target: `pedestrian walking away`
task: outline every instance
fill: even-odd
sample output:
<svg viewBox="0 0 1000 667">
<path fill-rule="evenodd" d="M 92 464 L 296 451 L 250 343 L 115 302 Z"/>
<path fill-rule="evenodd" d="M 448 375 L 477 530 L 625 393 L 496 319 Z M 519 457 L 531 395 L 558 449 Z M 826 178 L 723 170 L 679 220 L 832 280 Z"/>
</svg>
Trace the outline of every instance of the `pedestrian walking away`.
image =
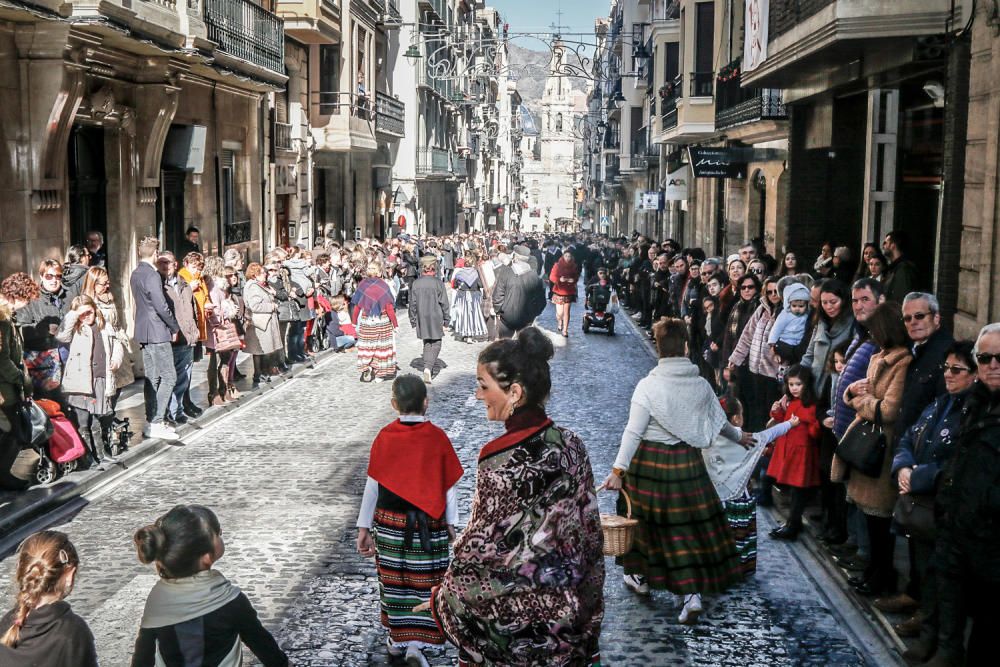
<svg viewBox="0 0 1000 667">
<path fill-rule="evenodd" d="M 679 622 L 694 623 L 703 610 L 701 593 L 720 593 L 742 579 L 742 568 L 733 535 L 729 530 L 722 504 L 709 477 L 700 450 L 709 447 L 718 434 L 745 445 L 752 444 L 752 436 L 731 425 L 707 381 L 700 377 L 696 366 L 687 359 L 687 330 L 683 320 L 663 319 L 653 327 L 659 359 L 658 365 L 638 384 L 633 395 L 629 417 L 615 463 L 603 486 L 613 490 L 625 489 L 633 500 L 633 516 L 639 519 L 633 550 L 616 562 L 623 565 L 626 585 L 641 594 L 664 589 L 685 596 Z M 619 498 L 618 514 L 625 515 L 625 498 Z"/>
<path fill-rule="evenodd" d="M 446 434 L 424 417 L 428 406 L 427 388 L 418 376 L 407 374 L 394 379 L 391 404 L 400 417 L 380 431 L 371 448 L 366 486 L 358 519 L 357 550 L 364 557 L 375 557 L 380 585 L 381 623 L 389 632 L 389 654 L 396 657 L 405 656 L 411 664 L 426 664 L 420 649 L 445 643 L 445 638 L 429 611 L 413 612 L 414 601 L 429 602 L 432 588 L 441 583 L 449 562 L 449 544 L 454 541 L 458 512 L 455 485 L 463 475 L 463 469 Z"/>
<path fill-rule="evenodd" d="M 436 374 L 435 369 L 441 349 L 445 330 L 450 325 L 450 300 L 445 285 L 437 278 L 438 262 L 434 256 L 426 256 L 420 259 L 422 275 L 411 285 L 408 309 L 409 320 L 417 335 L 423 342 L 422 371 L 424 382 L 429 383 Z"/>
</svg>

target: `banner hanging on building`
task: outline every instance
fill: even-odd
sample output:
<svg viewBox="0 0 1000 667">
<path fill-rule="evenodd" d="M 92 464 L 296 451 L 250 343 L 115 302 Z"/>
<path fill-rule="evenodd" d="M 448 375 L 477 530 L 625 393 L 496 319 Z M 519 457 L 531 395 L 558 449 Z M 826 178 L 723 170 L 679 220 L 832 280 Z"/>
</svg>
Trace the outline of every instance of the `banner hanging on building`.
<svg viewBox="0 0 1000 667">
<path fill-rule="evenodd" d="M 745 29 L 743 63 L 743 71 L 750 72 L 757 68 L 767 58 L 768 26 L 769 0 L 747 0 L 745 12 Z"/>
<path fill-rule="evenodd" d="M 700 178 L 708 177 L 745 179 L 747 168 L 747 150 L 737 147 L 725 148 L 688 147 L 689 160 L 694 176 Z"/>
<path fill-rule="evenodd" d="M 664 186 L 664 198 L 668 201 L 682 201 L 688 199 L 688 181 L 690 177 L 688 165 L 682 164 L 679 168 L 668 174 Z"/>
</svg>

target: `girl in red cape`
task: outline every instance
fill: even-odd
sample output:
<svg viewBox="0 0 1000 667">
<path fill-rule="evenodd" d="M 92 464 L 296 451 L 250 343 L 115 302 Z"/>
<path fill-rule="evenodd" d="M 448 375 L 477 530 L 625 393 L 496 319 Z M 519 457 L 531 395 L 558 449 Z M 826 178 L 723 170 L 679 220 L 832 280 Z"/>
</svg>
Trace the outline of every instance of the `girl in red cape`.
<svg viewBox="0 0 1000 667">
<path fill-rule="evenodd" d="M 382 429 L 372 445 L 366 486 L 358 519 L 357 550 L 365 557 L 375 557 L 379 581 L 382 624 L 389 630 L 389 654 L 398 658 L 405 654 L 408 664 L 426 665 L 421 648 L 443 644 L 445 639 L 430 613 L 411 611 L 418 602 L 429 602 L 432 588 L 441 582 L 449 564 L 449 543 L 454 540 L 457 515 L 456 484 L 464 472 L 447 434 L 425 418 L 428 401 L 426 386 L 420 377 L 409 374 L 397 377 L 393 384 L 392 405 L 400 417 Z"/>
<path fill-rule="evenodd" d="M 564 337 L 568 337 L 571 305 L 577 300 L 577 284 L 580 274 L 580 270 L 574 260 L 572 253 L 568 249 L 552 268 L 549 277 L 552 287 L 552 301 L 556 306 L 558 327 Z"/>
</svg>

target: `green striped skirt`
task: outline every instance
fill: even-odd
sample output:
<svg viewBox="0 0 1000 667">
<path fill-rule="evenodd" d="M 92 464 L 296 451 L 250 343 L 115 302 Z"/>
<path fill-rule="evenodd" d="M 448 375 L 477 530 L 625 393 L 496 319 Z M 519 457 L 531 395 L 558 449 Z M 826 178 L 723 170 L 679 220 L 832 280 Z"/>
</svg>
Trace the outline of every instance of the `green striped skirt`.
<svg viewBox="0 0 1000 667">
<path fill-rule="evenodd" d="M 413 607 L 430 600 L 431 588 L 441 583 L 449 564 L 449 545 L 447 527 L 443 521 L 430 521 L 430 551 L 422 550 L 418 531 L 414 536 L 409 549 L 405 543 L 407 516 L 403 513 L 378 508 L 374 520 L 375 543 L 377 552 L 376 563 L 379 583 L 382 625 L 388 629 L 392 644 L 419 642 L 427 644 L 443 644 L 445 640 L 429 611 L 413 612 Z"/>
<path fill-rule="evenodd" d="M 744 578 L 735 540 L 722 505 L 708 474 L 700 451 L 684 443 L 669 445 L 644 440 L 632 460 L 624 485 L 632 500 L 634 518 L 639 519 L 633 550 L 617 560 L 624 568 L 625 574 L 643 575 L 652 589 L 665 589 L 677 594 L 720 593 Z M 617 513 L 625 515 L 625 500 L 619 496 Z"/>
<path fill-rule="evenodd" d="M 729 525 L 735 541 L 743 573 L 747 577 L 752 576 L 756 573 L 757 549 L 756 501 L 750 490 L 745 490 L 743 494 L 729 501 L 724 501 L 723 505 Z"/>
</svg>

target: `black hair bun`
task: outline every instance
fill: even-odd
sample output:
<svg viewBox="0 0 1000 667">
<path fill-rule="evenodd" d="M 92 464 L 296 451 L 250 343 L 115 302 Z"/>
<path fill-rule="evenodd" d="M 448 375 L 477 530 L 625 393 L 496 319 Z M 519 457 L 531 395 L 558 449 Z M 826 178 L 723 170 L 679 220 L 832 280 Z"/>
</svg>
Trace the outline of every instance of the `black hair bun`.
<svg viewBox="0 0 1000 667">
<path fill-rule="evenodd" d="M 531 361 L 539 363 L 544 363 L 549 361 L 554 355 L 554 350 L 553 345 L 549 338 L 541 331 L 535 327 L 528 327 L 519 332 L 517 340 L 518 346 L 525 357 Z"/>
<path fill-rule="evenodd" d="M 134 540 L 137 550 L 138 557 L 141 563 L 146 564 L 152 563 L 160 559 L 166 547 L 167 538 L 165 533 L 162 528 L 154 524 L 141 528 L 135 533 Z"/>
</svg>

